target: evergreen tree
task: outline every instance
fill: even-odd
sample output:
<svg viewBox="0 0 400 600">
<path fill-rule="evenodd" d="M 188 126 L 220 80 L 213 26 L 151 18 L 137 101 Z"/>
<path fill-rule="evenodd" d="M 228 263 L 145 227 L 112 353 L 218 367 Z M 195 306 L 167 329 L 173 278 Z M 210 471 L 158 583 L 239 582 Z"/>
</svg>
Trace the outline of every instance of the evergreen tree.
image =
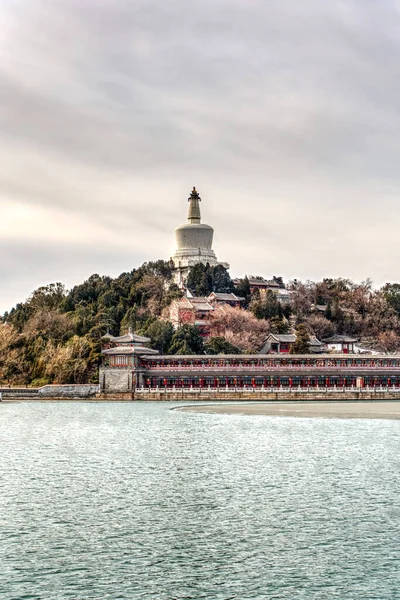
<svg viewBox="0 0 400 600">
<path fill-rule="evenodd" d="M 278 276 L 273 276 L 273 281 L 278 284 L 280 288 L 284 288 L 283 278 L 281 276 L 277 277 Z"/>
<path fill-rule="evenodd" d="M 292 346 L 290 352 L 292 354 L 309 354 L 309 348 L 310 336 L 307 328 L 304 324 L 300 324 L 296 331 L 296 341 Z"/>
<path fill-rule="evenodd" d="M 280 320 L 283 316 L 283 311 L 275 293 L 271 290 L 267 290 L 266 294 L 258 300 L 253 300 L 250 305 L 250 309 L 257 318 L 262 319 L 270 319 L 277 316 Z"/>
<path fill-rule="evenodd" d="M 221 265 L 217 265 L 211 268 L 212 282 L 212 291 L 219 293 L 230 293 L 235 291 L 235 287 L 227 270 Z"/>
<path fill-rule="evenodd" d="M 387 283 L 381 290 L 387 303 L 396 311 L 399 316 L 400 314 L 400 284 L 396 283 L 391 284 Z"/>
<path fill-rule="evenodd" d="M 326 307 L 324 315 L 326 319 L 328 319 L 330 322 L 332 319 L 332 309 L 331 304 L 332 303 L 328 302 Z"/>
<path fill-rule="evenodd" d="M 151 339 L 150 346 L 154 349 L 158 350 L 161 354 L 166 354 L 171 344 L 174 333 L 173 327 L 171 323 L 157 319 L 153 321 L 141 330 L 140 334 L 148 337 Z"/>
<path fill-rule="evenodd" d="M 235 294 L 245 299 L 243 305 L 243 307 L 247 307 L 251 300 L 251 290 L 249 280 L 247 276 L 247 275 L 242 279 L 240 279 L 238 284 L 235 289 Z"/>
<path fill-rule="evenodd" d="M 186 283 L 188 289 L 196 296 L 208 296 L 211 292 L 228 293 L 233 292 L 235 288 L 227 270 L 222 265 L 218 265 L 210 267 L 208 263 L 205 265 L 198 263 L 191 268 Z"/>
<path fill-rule="evenodd" d="M 238 348 L 229 342 L 224 338 L 220 336 L 216 336 L 211 338 L 205 343 L 204 348 L 206 354 L 214 355 L 223 354 L 239 354 L 240 352 L 239 348 Z"/>
<path fill-rule="evenodd" d="M 191 354 L 204 354 L 203 341 L 196 326 L 186 324 L 182 326 L 173 334 L 169 351 L 170 354 L 190 355 Z"/>
<path fill-rule="evenodd" d="M 337 330 L 337 334 L 342 334 L 344 330 L 344 314 L 341 308 L 340 307 L 339 300 L 335 298 L 332 308 L 332 317 L 331 319 L 333 323 L 335 323 Z"/>
<path fill-rule="evenodd" d="M 270 319 L 271 332 L 274 333 L 281 334 L 285 334 L 289 333 L 290 328 L 288 320 L 284 317 L 282 318 L 276 317 L 274 317 Z"/>
<path fill-rule="evenodd" d="M 212 289 L 212 279 L 210 276 L 210 268 L 209 264 L 205 265 L 198 263 L 190 269 L 186 283 L 187 288 L 196 296 L 207 296 L 211 293 Z"/>
</svg>

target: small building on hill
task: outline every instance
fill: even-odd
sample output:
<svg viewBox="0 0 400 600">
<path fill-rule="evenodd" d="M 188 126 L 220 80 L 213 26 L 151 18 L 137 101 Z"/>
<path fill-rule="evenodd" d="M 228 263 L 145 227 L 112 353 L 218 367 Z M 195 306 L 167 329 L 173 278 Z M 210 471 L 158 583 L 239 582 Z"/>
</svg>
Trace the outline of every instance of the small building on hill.
<svg viewBox="0 0 400 600">
<path fill-rule="evenodd" d="M 266 339 L 262 348 L 259 354 L 286 354 L 290 353 L 293 346 L 296 341 L 297 337 L 295 334 L 276 334 L 270 333 Z M 323 349 L 323 345 L 315 336 L 311 336 L 309 344 L 309 352 L 313 354 L 318 353 L 322 353 Z"/>
<path fill-rule="evenodd" d="M 334 335 L 333 337 L 327 338 L 323 340 L 326 345 L 328 351 L 345 354 L 354 353 L 354 344 L 356 344 L 358 340 L 357 339 L 347 335 Z"/>
<path fill-rule="evenodd" d="M 293 291 L 289 290 L 285 288 L 280 288 L 275 291 L 274 289 L 274 292 L 276 295 L 279 302 L 283 305 L 290 305 L 292 301 Z"/>
<path fill-rule="evenodd" d="M 252 292 L 258 290 L 261 292 L 265 292 L 269 290 L 271 291 L 275 291 L 279 290 L 281 286 L 276 282 L 272 280 L 267 280 L 262 277 L 258 276 L 254 277 L 255 276 L 251 276 L 247 279 L 249 279 L 250 288 Z"/>
<path fill-rule="evenodd" d="M 108 333 L 102 337 L 103 345 L 102 354 L 107 357 L 109 366 L 113 368 L 125 368 L 135 360 L 135 357 L 146 355 L 158 354 L 158 351 L 147 347 L 144 345 L 151 341 L 150 338 L 134 334 L 130 328 L 128 333 L 121 336 L 113 336 Z M 116 380 L 119 378 L 116 375 Z"/>
<path fill-rule="evenodd" d="M 258 291 L 262 297 L 269 291 L 274 293 L 281 304 L 286 305 L 290 304 L 292 299 L 293 292 L 286 289 L 283 283 L 281 284 L 274 280 L 268 280 L 263 277 L 259 276 L 248 276 L 251 295 Z M 241 284 L 241 280 L 237 278 L 233 280 L 233 284 L 237 287 Z"/>
<path fill-rule="evenodd" d="M 212 292 L 208 297 L 209 303 L 213 305 L 223 304 L 227 304 L 231 306 L 240 306 L 243 301 L 244 303 L 244 298 L 238 296 L 233 293 L 224 293 Z"/>
<path fill-rule="evenodd" d="M 207 320 L 209 315 L 214 309 L 213 305 L 209 302 L 207 297 L 184 297 L 173 301 L 170 306 L 169 313 L 169 319 L 175 329 L 186 324 L 194 325 L 198 327 L 200 335 L 207 338 L 208 332 L 208 324 Z"/>
<path fill-rule="evenodd" d="M 150 338 L 138 335 L 133 333 L 131 328 L 129 328 L 128 333 L 121 336 L 113 336 L 108 333 L 103 336 L 102 339 L 104 342 L 104 347 L 106 346 L 109 348 L 116 345 L 121 346 L 139 346 L 151 342 Z"/>
<path fill-rule="evenodd" d="M 275 291 L 280 290 L 282 286 L 278 283 L 273 280 L 267 280 L 261 276 L 255 276 L 251 275 L 247 277 L 249 282 L 251 292 L 253 293 L 257 290 L 261 292 L 265 292 L 268 290 Z M 240 284 L 240 279 L 234 279 L 233 282 L 236 287 Z"/>
<path fill-rule="evenodd" d="M 173 301 L 170 306 L 169 311 L 169 319 L 175 329 L 185 324 L 194 325 L 198 327 L 200 335 L 205 338 L 209 336 L 208 324 L 208 320 L 211 313 L 219 306 L 239 306 L 244 300 L 244 298 L 239 297 L 232 293 L 219 293 L 213 292 L 207 297 L 197 297 L 189 295 Z"/>
</svg>

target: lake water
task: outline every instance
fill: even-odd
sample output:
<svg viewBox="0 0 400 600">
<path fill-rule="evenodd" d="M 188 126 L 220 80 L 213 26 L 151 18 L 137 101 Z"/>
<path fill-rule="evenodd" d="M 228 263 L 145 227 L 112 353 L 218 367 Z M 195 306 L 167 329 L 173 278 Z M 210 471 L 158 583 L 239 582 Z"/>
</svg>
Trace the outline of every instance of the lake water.
<svg viewBox="0 0 400 600">
<path fill-rule="evenodd" d="M 113 599 L 175 599 L 384 600 L 400 599 L 400 453 L 400 421 L 353 420 L 194 414 L 170 410 L 172 404 L 98 403 L 21 403 L 0 405 L 0 600 Z"/>
</svg>

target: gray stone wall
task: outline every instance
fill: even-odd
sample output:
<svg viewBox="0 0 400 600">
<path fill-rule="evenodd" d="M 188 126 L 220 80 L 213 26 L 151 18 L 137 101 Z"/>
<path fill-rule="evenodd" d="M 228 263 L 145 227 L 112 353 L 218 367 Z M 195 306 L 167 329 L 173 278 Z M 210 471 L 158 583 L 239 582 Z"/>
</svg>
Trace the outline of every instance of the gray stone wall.
<svg viewBox="0 0 400 600">
<path fill-rule="evenodd" d="M 130 392 L 132 388 L 132 370 L 101 368 L 99 376 L 101 391 L 105 393 L 121 393 Z"/>
<path fill-rule="evenodd" d="M 96 384 L 82 384 L 60 385 L 54 384 L 56 385 L 48 385 L 41 387 L 38 391 L 38 399 L 56 397 L 85 398 L 95 396 L 99 391 L 99 386 Z"/>
</svg>

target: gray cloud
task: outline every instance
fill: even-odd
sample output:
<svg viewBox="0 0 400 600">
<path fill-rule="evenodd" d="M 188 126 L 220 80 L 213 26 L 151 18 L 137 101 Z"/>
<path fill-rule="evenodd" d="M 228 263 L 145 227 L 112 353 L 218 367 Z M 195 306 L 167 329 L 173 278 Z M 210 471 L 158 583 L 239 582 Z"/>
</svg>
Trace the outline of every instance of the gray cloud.
<svg viewBox="0 0 400 600">
<path fill-rule="evenodd" d="M 119 272 L 129 260 L 132 267 L 145 258 L 168 257 L 173 250 L 173 228 L 185 218 L 187 193 L 195 183 L 203 196 L 203 215 L 215 228 L 215 246 L 220 259 L 230 261 L 233 275 L 254 272 L 283 274 L 287 277 L 317 277 L 334 274 L 362 279 L 370 275 L 377 283 L 397 278 L 397 241 L 399 172 L 396 161 L 400 151 L 399 2 L 391 1 L 339 0 L 333 3 L 290 0 L 206 0 L 200 3 L 114 0 L 60 0 L 56 3 L 17 0 L 0 5 L 0 214 L 7 215 L 7 207 L 21 204 L 44 212 L 43 221 L 22 238 L 13 220 L 9 227 L 3 221 L 3 249 L 10 258 L 17 251 L 29 267 L 31 288 L 45 280 L 60 279 L 76 282 L 91 270 Z M 22 298 L 21 270 L 11 259 L 12 269 L 0 271 L 10 291 L 0 296 L 0 312 Z M 78 243 L 74 237 L 74 223 L 91 222 L 79 272 L 70 275 Z M 47 233 L 63 226 L 63 214 L 70 217 L 59 242 Z M 35 245 L 40 243 L 49 259 L 39 265 Z"/>
</svg>

